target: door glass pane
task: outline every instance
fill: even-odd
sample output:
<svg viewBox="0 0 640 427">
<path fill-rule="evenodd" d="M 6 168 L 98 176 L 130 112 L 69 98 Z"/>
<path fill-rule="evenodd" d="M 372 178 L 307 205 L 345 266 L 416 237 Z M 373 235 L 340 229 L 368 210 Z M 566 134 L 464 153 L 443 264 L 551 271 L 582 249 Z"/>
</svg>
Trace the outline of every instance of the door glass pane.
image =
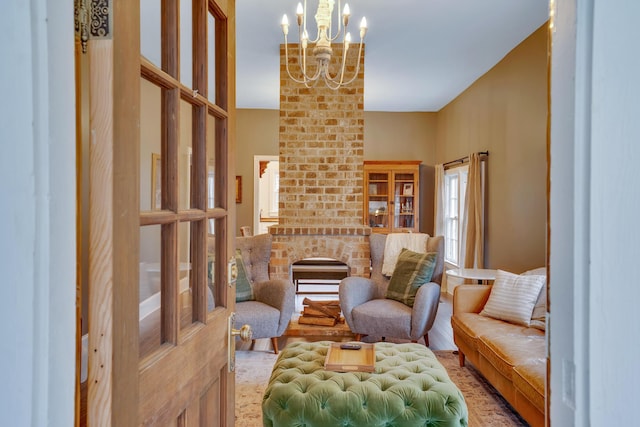
<svg viewBox="0 0 640 427">
<path fill-rule="evenodd" d="M 413 228 L 414 226 L 413 202 L 414 190 L 414 175 L 411 173 L 395 173 L 394 178 L 394 228 Z"/>
<path fill-rule="evenodd" d="M 178 179 L 179 191 L 178 198 L 179 202 L 178 207 L 182 210 L 191 208 L 191 175 L 192 155 L 192 122 L 193 106 L 184 100 L 180 100 L 180 128 L 178 158 Z"/>
<path fill-rule="evenodd" d="M 224 245 L 220 235 L 215 234 L 215 229 L 221 229 L 224 225 L 224 219 L 210 219 L 208 223 L 207 252 L 207 284 L 208 288 L 207 295 L 207 307 L 209 312 L 216 307 L 225 305 L 225 295 L 223 294 L 226 288 L 224 284 L 227 262 L 221 258 L 221 249 Z"/>
<path fill-rule="evenodd" d="M 144 226 L 140 228 L 140 254 L 139 277 L 139 357 L 143 358 L 161 345 L 160 313 L 161 293 L 161 226 L 156 224 L 151 226 Z"/>
<path fill-rule="evenodd" d="M 216 58 L 215 51 L 215 43 L 216 21 L 215 17 L 210 12 L 208 15 L 207 29 L 208 33 L 207 55 L 208 65 L 208 99 L 215 103 L 216 88 L 215 71 Z"/>
<path fill-rule="evenodd" d="M 387 173 L 368 173 L 368 204 L 369 226 L 375 228 L 388 228 L 388 198 L 389 178 Z"/>
<path fill-rule="evenodd" d="M 149 81 L 141 78 L 140 145 L 140 210 L 144 211 L 161 209 L 161 183 L 162 171 L 160 158 L 161 148 L 161 127 L 157 125 L 161 122 L 161 107 L 162 89 Z"/>
<path fill-rule="evenodd" d="M 212 311 L 221 300 L 217 295 L 216 289 L 216 285 L 218 281 L 216 277 L 216 268 L 223 264 L 216 262 L 216 249 L 217 245 L 215 231 L 215 224 L 216 220 L 212 219 L 208 221 L 207 252 L 207 310 Z"/>
<path fill-rule="evenodd" d="M 192 88 L 193 68 L 193 62 L 192 58 L 193 54 L 192 41 L 192 1 L 188 0 L 181 0 L 180 3 L 180 81 L 186 86 Z"/>
<path fill-rule="evenodd" d="M 215 164 L 216 156 L 215 133 L 216 120 L 214 116 L 208 115 L 207 118 L 207 129 L 206 133 L 207 137 L 206 146 L 207 170 L 207 208 L 213 208 L 216 206 L 215 183 Z"/>
<path fill-rule="evenodd" d="M 140 0 L 140 44 L 141 54 L 158 67 L 161 68 L 161 2 L 156 0 Z"/>
<path fill-rule="evenodd" d="M 193 282 L 191 272 L 191 222 L 181 222 L 178 227 L 178 257 L 179 261 L 178 272 L 178 277 L 180 313 L 180 324 L 182 329 L 188 326 L 192 323 L 193 315 L 193 294 L 192 290 Z"/>
</svg>

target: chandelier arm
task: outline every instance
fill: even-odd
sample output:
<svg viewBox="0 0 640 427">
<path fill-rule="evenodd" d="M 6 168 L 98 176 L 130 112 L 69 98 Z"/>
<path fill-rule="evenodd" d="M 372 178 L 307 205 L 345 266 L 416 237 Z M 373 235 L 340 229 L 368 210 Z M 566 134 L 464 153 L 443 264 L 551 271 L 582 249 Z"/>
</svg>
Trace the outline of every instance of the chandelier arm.
<svg viewBox="0 0 640 427">
<path fill-rule="evenodd" d="M 329 68 L 327 67 L 324 79 L 327 81 L 327 86 L 334 90 L 336 90 L 345 84 L 343 82 L 344 78 L 344 74 L 346 63 L 346 59 L 348 51 L 348 47 L 344 43 L 343 48 L 342 61 L 340 71 L 334 76 L 332 78 L 329 72 Z M 329 83 L 329 82 L 335 85 L 333 88 Z M 339 77 L 339 81 L 335 79 Z"/>
<path fill-rule="evenodd" d="M 330 20 L 330 25 L 328 34 L 329 36 L 329 40 L 333 42 L 335 40 L 340 36 L 342 28 L 342 21 L 340 18 L 340 14 L 342 9 L 341 4 L 341 0 L 338 0 L 338 4 L 337 17 L 338 24 L 336 33 L 333 37 L 331 34 L 332 29 L 331 26 L 333 19 Z M 346 35 L 346 25 L 344 28 L 344 32 Z"/>
<path fill-rule="evenodd" d="M 312 82 L 317 81 L 321 73 L 323 67 L 319 65 L 318 66 L 314 75 L 310 77 L 307 73 L 306 66 L 306 50 L 302 48 L 301 43 L 299 46 L 299 60 L 300 70 L 303 78 L 300 80 L 295 78 L 289 74 L 292 79 L 298 83 L 303 83 L 307 87 L 311 87 L 316 85 L 307 86 L 308 82 Z M 287 65 L 288 67 L 288 60 Z"/>
<path fill-rule="evenodd" d="M 363 44 L 363 40 L 361 40 L 360 45 L 358 51 L 358 55 L 355 73 L 352 78 L 341 84 L 343 85 L 347 85 L 353 82 L 357 77 L 359 73 L 360 63 L 362 50 Z"/>
<path fill-rule="evenodd" d="M 319 78 L 323 72 L 323 70 L 327 65 L 323 64 L 325 63 L 321 63 L 317 65 L 317 66 L 315 74 L 311 77 L 307 77 L 307 80 L 315 82 L 313 86 L 315 86 L 315 85 L 319 79 Z"/>
<path fill-rule="evenodd" d="M 341 85 L 333 80 L 326 77 L 325 78 L 325 83 L 328 88 L 332 90 L 337 91 L 339 88 L 340 90 Z"/>
<path fill-rule="evenodd" d="M 302 30 L 303 29 L 299 28 L 299 32 L 300 38 L 298 45 L 298 62 L 302 76 L 303 76 L 303 80 L 296 80 L 295 78 L 291 77 L 295 81 L 299 83 L 305 83 L 306 86 L 306 81 L 310 80 L 314 80 L 318 76 L 312 77 L 308 76 L 306 71 L 306 60 L 307 56 L 306 53 L 306 49 L 302 42 Z M 314 43 L 318 40 L 311 42 Z M 306 6 L 306 0 L 305 3 Z M 288 61 L 287 64 L 288 67 Z"/>
<path fill-rule="evenodd" d="M 284 46 L 285 52 L 285 66 L 287 73 L 291 79 L 297 83 L 301 83 L 301 84 L 305 83 L 305 80 L 302 80 L 298 79 L 292 75 L 289 68 L 288 52 L 288 48 L 287 39 L 285 35 L 285 42 Z M 307 77 L 306 76 L 303 71 L 303 75 L 305 79 Z"/>
<path fill-rule="evenodd" d="M 335 40 L 343 33 L 340 31 L 338 31 L 333 37 L 329 37 L 329 41 L 333 42 Z M 346 37 L 346 25 L 344 28 L 344 34 Z"/>
<path fill-rule="evenodd" d="M 304 32 L 308 35 L 306 24 L 307 16 L 307 7 L 306 0 L 304 0 L 303 19 L 303 28 Z M 320 31 L 317 31 L 316 38 L 313 40 L 307 40 L 312 43 L 317 43 L 320 38 Z"/>
<path fill-rule="evenodd" d="M 306 24 L 307 8 L 307 0 L 304 0 L 303 19 L 303 23 L 302 28 L 304 31 L 305 33 L 307 30 Z M 301 32 L 300 34 L 302 34 Z"/>
</svg>

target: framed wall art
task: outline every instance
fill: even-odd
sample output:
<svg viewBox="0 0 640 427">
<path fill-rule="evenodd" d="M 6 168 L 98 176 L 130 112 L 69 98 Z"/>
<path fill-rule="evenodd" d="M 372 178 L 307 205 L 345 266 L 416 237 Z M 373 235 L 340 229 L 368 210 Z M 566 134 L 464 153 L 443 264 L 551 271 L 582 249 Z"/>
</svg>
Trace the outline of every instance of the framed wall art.
<svg viewBox="0 0 640 427">
<path fill-rule="evenodd" d="M 235 181 L 235 199 L 236 203 L 242 203 L 242 177 L 240 176 L 236 176 Z"/>
</svg>

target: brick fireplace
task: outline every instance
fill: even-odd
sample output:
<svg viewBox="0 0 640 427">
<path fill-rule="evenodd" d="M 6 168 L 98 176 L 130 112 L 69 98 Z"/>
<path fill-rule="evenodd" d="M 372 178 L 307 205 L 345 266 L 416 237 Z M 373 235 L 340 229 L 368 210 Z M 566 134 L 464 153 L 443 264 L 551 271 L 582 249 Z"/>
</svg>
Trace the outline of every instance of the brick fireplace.
<svg viewBox="0 0 640 427">
<path fill-rule="evenodd" d="M 351 275 L 369 276 L 369 250 L 368 239 L 371 229 L 362 225 L 363 206 L 364 114 L 364 51 L 361 59 L 360 70 L 356 79 L 348 86 L 335 90 L 328 89 L 322 81 L 310 88 L 295 82 L 287 75 L 284 59 L 284 46 L 281 45 L 280 84 L 279 153 L 280 173 L 279 224 L 269 228 L 273 238 L 271 273 L 274 278 L 289 278 L 291 263 L 310 257 L 327 257 L 342 261 L 350 267 Z M 349 78 L 355 73 L 357 56 L 350 52 L 345 74 Z M 295 71 L 297 55 L 289 55 L 290 69 Z M 334 57 L 341 57 L 341 45 L 334 45 Z M 289 52 L 297 51 L 297 46 Z"/>
</svg>

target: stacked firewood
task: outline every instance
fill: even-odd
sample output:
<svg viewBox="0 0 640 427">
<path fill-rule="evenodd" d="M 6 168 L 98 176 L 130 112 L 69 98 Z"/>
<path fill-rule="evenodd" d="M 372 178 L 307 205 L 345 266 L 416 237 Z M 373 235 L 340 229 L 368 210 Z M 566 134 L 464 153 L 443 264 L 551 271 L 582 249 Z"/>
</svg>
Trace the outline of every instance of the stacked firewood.
<svg viewBox="0 0 640 427">
<path fill-rule="evenodd" d="M 299 324 L 317 325 L 324 326 L 334 326 L 339 322 L 344 322 L 344 320 L 341 316 L 341 309 L 338 300 L 322 301 L 316 301 L 305 298 L 303 301 L 303 310 L 298 320 Z"/>
</svg>

